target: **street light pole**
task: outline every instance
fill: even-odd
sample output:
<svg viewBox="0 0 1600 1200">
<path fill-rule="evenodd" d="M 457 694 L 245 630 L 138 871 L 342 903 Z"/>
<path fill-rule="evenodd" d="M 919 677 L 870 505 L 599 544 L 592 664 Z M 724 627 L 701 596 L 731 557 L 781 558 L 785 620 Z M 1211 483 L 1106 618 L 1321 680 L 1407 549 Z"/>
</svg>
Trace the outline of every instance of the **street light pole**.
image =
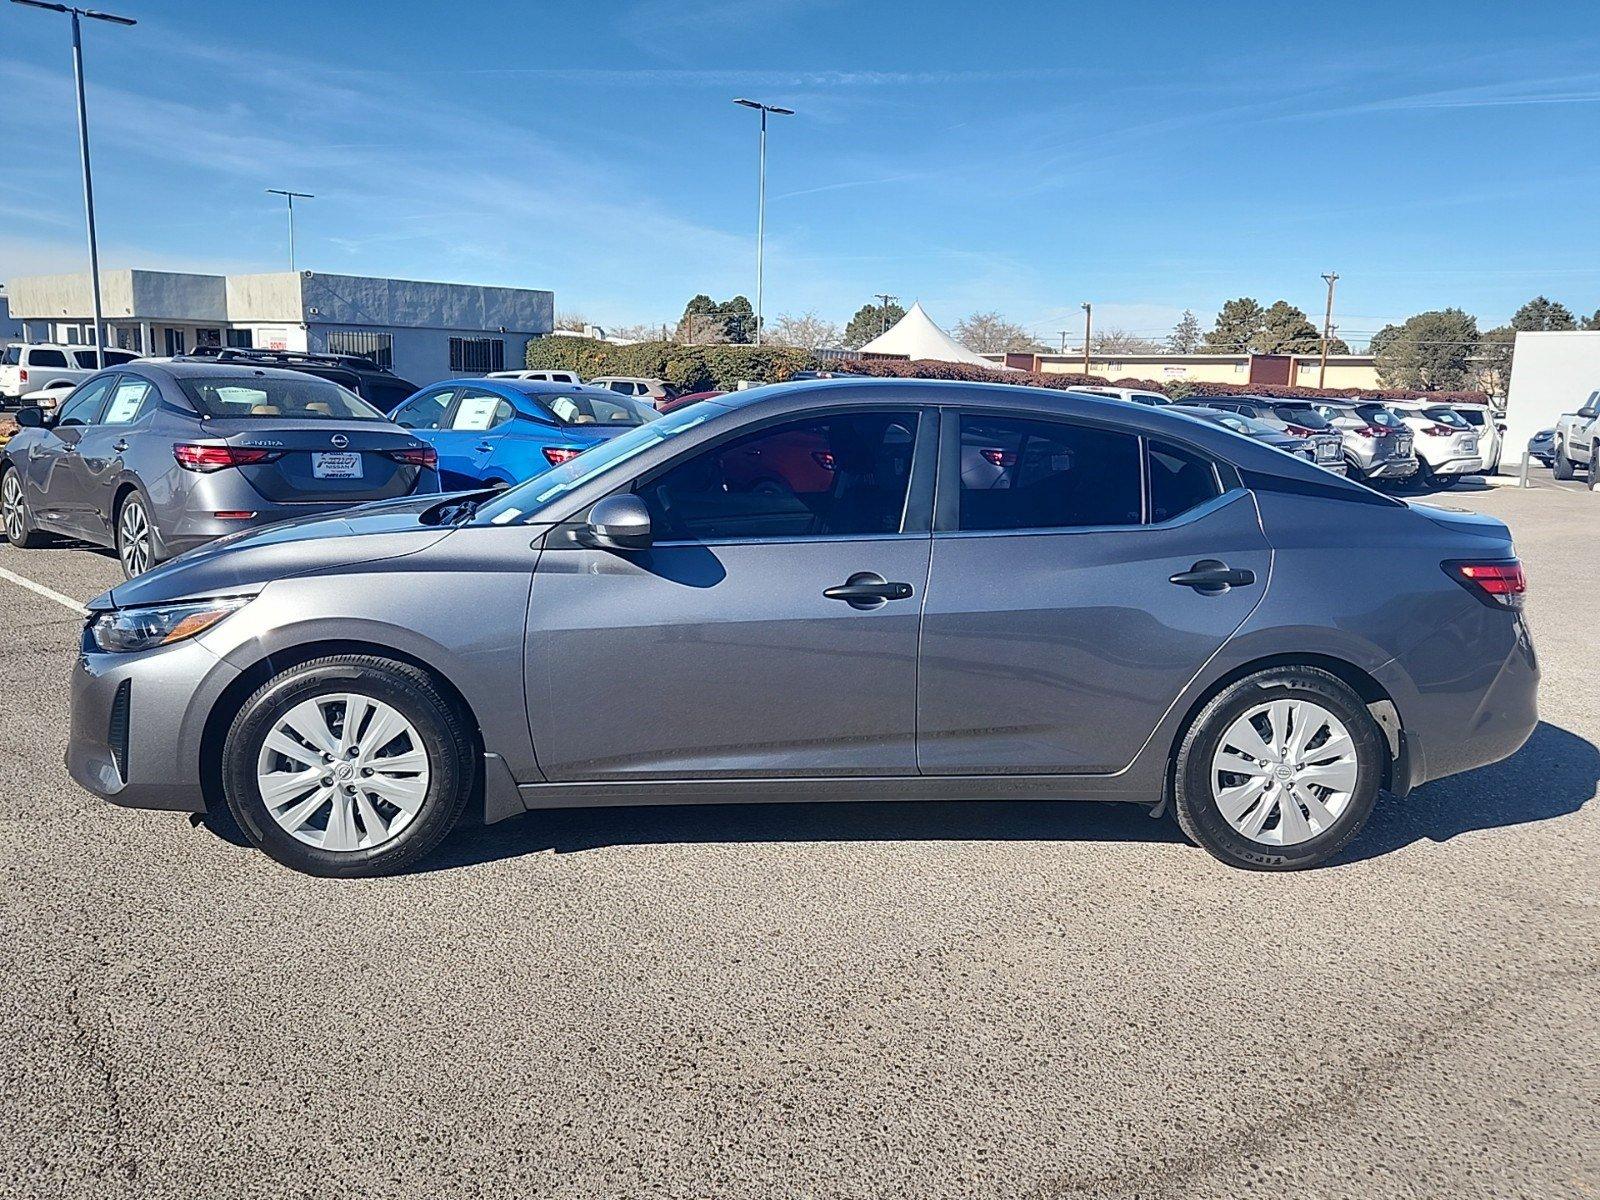
<svg viewBox="0 0 1600 1200">
<path fill-rule="evenodd" d="M 289 254 L 289 268 L 291 273 L 295 271 L 295 239 L 294 216 L 294 199 L 299 198 L 303 199 L 316 198 L 311 194 L 281 189 L 272 189 L 268 188 L 266 193 L 284 196 L 287 200 L 288 214 Z"/>
<path fill-rule="evenodd" d="M 1083 371 L 1086 376 L 1090 374 L 1090 352 L 1092 320 L 1092 303 L 1084 302 L 1081 306 L 1085 314 L 1085 327 L 1083 357 Z"/>
<path fill-rule="evenodd" d="M 135 26 L 135 20 L 100 11 L 85 10 L 43 0 L 13 0 L 14 3 L 70 15 L 77 112 L 89 255 L 97 366 L 105 367 L 103 311 L 94 207 L 82 55 L 80 18 L 84 16 L 124 26 Z"/>
<path fill-rule="evenodd" d="M 737 97 L 733 103 L 760 111 L 759 175 L 758 182 L 757 283 L 755 313 L 756 317 L 755 344 L 760 346 L 763 326 L 763 298 L 764 279 L 763 272 L 766 159 L 767 117 L 769 113 L 780 115 L 794 115 L 794 110 Z"/>
</svg>

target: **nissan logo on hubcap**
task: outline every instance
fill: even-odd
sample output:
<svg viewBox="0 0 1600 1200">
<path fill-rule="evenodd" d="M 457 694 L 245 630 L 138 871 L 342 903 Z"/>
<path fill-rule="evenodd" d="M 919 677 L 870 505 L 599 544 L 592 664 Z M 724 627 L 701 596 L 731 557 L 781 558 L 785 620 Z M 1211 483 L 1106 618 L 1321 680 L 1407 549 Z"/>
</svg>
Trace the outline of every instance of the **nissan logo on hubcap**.
<svg viewBox="0 0 1600 1200">
<path fill-rule="evenodd" d="M 334 447 L 338 449 L 343 449 L 347 447 L 349 443 L 347 437 L 342 434 L 334 434 L 331 438 L 331 442 Z"/>
</svg>

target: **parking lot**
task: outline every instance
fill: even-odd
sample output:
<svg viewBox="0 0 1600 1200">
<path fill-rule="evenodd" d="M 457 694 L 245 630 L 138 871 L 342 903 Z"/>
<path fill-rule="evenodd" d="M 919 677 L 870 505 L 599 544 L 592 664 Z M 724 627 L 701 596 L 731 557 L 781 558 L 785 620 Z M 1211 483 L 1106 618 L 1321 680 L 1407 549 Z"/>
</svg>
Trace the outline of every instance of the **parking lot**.
<svg viewBox="0 0 1600 1200">
<path fill-rule="evenodd" d="M 1383 804 L 1353 848 L 1332 868 L 1262 876 L 1226 869 L 1138 808 L 1094 805 L 927 804 L 596 810 L 533 816 L 456 836 L 418 874 L 343 883 L 297 875 L 182 815 L 118 810 L 81 793 L 64 775 L 68 673 L 81 619 L 13 575 L 80 602 L 118 579 L 116 560 L 87 549 L 0 550 L 0 797 L 0 1146 L 0 1193 L 9 1196 L 204 1196 L 224 1177 L 235 1195 L 846 1196 L 1594 1196 L 1600 1189 L 1600 951 L 1596 820 L 1600 497 L 1535 467 L 1536 489 L 1463 487 L 1438 499 L 1507 520 L 1530 576 L 1529 611 L 1544 669 L 1541 728 L 1514 759 Z"/>
</svg>

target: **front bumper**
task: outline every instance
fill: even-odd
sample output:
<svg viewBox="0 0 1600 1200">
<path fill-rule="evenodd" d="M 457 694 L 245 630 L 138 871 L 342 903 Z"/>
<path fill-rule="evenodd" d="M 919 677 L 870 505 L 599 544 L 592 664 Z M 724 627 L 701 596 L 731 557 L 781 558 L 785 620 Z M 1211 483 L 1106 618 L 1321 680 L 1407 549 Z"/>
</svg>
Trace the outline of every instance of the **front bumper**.
<svg viewBox="0 0 1600 1200">
<path fill-rule="evenodd" d="M 73 781 L 101 798 L 129 807 L 197 812 L 207 809 L 201 777 L 201 755 L 206 720 L 224 689 L 240 672 L 192 640 L 140 653 L 110 654 L 98 650 L 86 636 L 72 674 L 70 734 L 65 762 Z"/>
</svg>

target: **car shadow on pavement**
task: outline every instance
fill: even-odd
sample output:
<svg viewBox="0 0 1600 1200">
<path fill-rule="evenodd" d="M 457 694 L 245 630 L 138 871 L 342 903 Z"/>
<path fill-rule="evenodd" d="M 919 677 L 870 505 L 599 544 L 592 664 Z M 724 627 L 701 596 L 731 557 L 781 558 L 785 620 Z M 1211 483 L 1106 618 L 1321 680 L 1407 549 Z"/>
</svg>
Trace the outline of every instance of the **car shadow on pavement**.
<svg viewBox="0 0 1600 1200">
<path fill-rule="evenodd" d="M 1422 785 L 1404 800 L 1382 797 L 1366 827 L 1347 850 L 1334 860 L 1334 865 L 1360 861 L 1387 854 L 1423 839 L 1440 844 L 1462 834 L 1548 820 L 1575 813 L 1596 796 L 1600 773 L 1600 749 L 1584 737 L 1548 722 L 1540 722 L 1526 744 L 1513 756 L 1496 764 Z"/>
</svg>

